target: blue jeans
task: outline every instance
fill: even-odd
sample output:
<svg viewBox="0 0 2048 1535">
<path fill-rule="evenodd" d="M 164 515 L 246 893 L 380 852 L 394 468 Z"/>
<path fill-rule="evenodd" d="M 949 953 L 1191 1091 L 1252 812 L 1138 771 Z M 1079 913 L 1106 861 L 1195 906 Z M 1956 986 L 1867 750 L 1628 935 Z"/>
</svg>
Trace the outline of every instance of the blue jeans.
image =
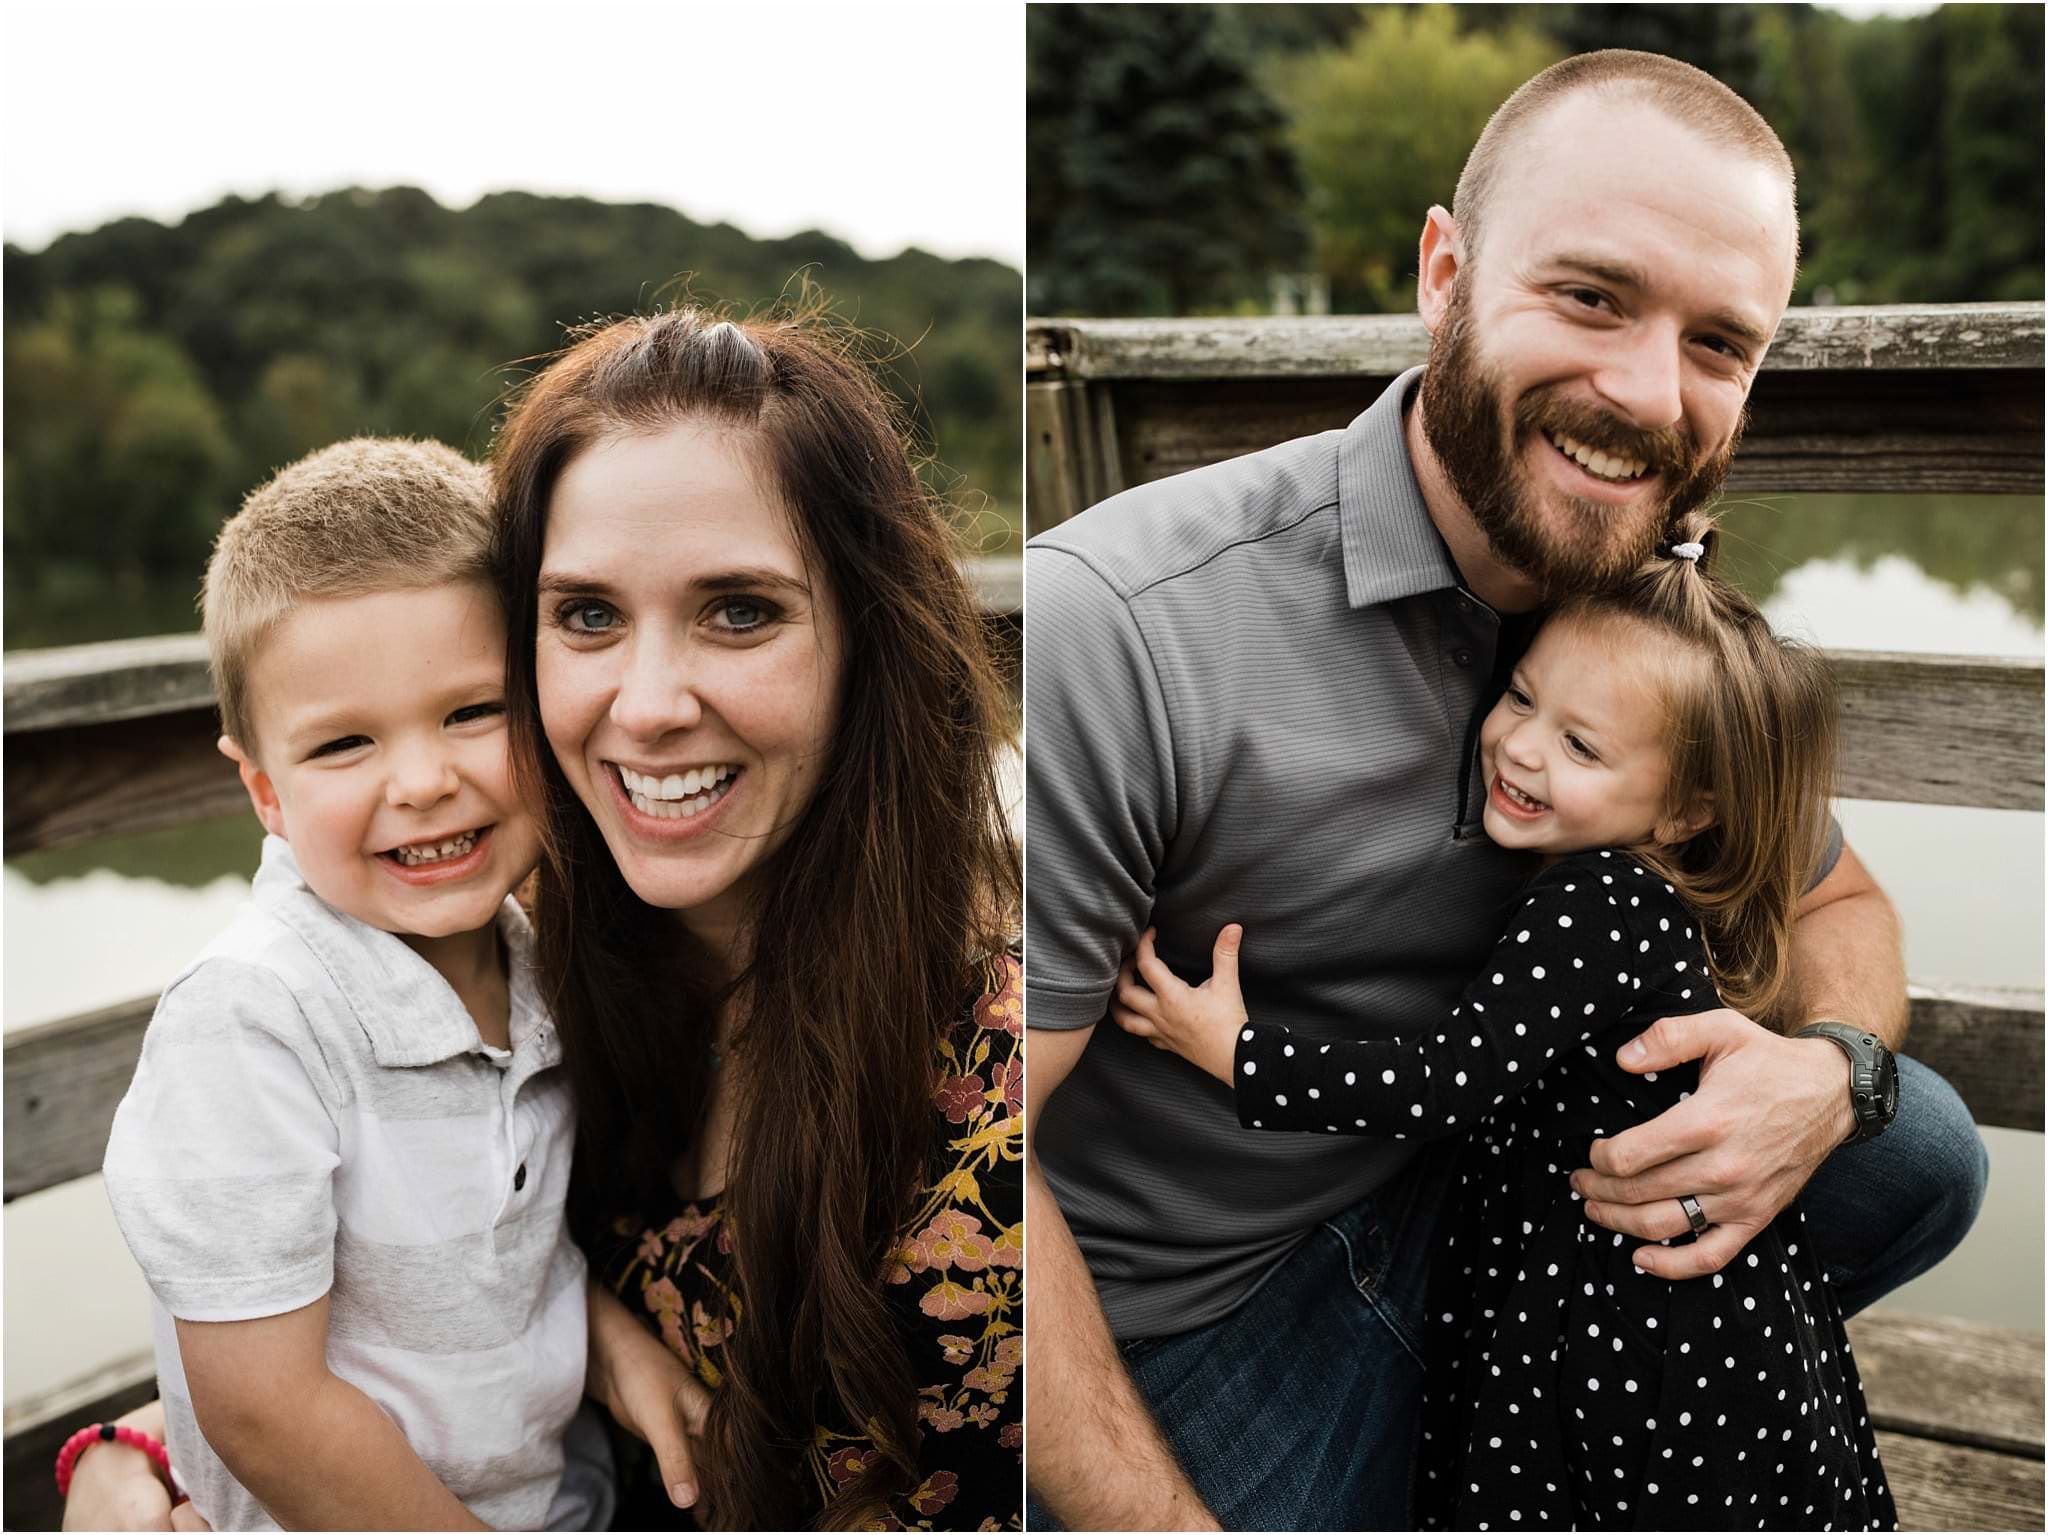
<svg viewBox="0 0 2048 1535">
<path fill-rule="evenodd" d="M 1429 1255 L 1453 1148 L 1439 1144 L 1385 1189 L 1322 1224 L 1228 1317 L 1192 1333 L 1121 1343 L 1126 1364 L 1191 1481 L 1227 1529 L 1410 1529 L 1409 1488 L 1423 1376 L 1419 1346 Z M 1987 1157 L 1968 1110 L 1942 1078 L 1916 1062 L 1901 1059 L 1900 1116 L 1883 1137 L 1834 1153 L 1808 1184 L 1801 1205 L 1845 1311 L 1850 1314 L 1936 1264 L 1967 1234 L 1989 1177 Z M 1032 1530 L 1061 1528 L 1045 1508 L 1031 1501 L 1026 1517 Z"/>
</svg>

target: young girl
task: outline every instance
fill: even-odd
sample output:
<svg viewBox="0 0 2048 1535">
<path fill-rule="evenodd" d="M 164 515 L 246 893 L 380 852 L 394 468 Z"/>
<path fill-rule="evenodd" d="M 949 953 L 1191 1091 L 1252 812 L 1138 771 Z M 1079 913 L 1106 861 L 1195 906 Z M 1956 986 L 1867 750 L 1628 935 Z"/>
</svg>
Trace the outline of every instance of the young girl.
<svg viewBox="0 0 2048 1535">
<path fill-rule="evenodd" d="M 1824 844 L 1834 745 L 1833 689 L 1822 657 L 1778 640 L 1748 599 L 1698 566 L 1709 526 L 1703 517 L 1618 592 L 1572 600 L 1548 618 L 1480 732 L 1486 830 L 1497 843 L 1542 854 L 1545 866 L 1509 913 L 1497 948 L 1447 1019 L 1393 1021 L 1399 1037 L 1319 1044 L 1247 1018 L 1227 928 L 1215 975 L 1198 989 L 1180 982 L 1145 942 L 1111 1012 L 1118 1023 L 1232 1084 L 1244 1126 L 1403 1138 L 1466 1136 L 1431 1282 L 1416 1516 L 1424 1528 L 1894 1528 L 1896 1521 L 1836 1302 L 1793 1206 L 1711 1280 L 1663 1281 L 1632 1266 L 1633 1240 L 1588 1224 L 1568 1180 L 1592 1142 L 1651 1119 L 1694 1089 L 1697 1067 L 1635 1077 L 1615 1063 L 1616 1049 L 1656 1019 L 1728 1006 L 1764 1017 L 1785 990 L 1794 909 Z"/>
</svg>

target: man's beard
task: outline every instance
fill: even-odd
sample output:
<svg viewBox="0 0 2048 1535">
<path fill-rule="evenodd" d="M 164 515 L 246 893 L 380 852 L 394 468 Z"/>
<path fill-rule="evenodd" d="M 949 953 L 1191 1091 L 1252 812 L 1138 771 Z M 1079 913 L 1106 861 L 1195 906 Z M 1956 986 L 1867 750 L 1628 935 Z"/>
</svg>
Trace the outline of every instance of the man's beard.
<svg viewBox="0 0 2048 1535">
<path fill-rule="evenodd" d="M 1457 286 L 1432 345 L 1418 400 L 1423 430 L 1433 452 L 1497 559 L 1537 585 L 1547 601 L 1613 585 L 1650 558 L 1677 520 L 1718 493 L 1743 432 L 1746 410 L 1725 448 L 1704 460 L 1692 435 L 1678 427 L 1643 429 L 1608 411 L 1564 396 L 1557 386 L 1540 386 L 1517 399 L 1510 423 L 1500 380 L 1480 358 L 1464 285 Z M 1560 433 L 1612 457 L 1642 462 L 1672 487 L 1666 496 L 1634 506 L 1616 506 L 1540 487 L 1533 480 L 1517 449 L 1533 435 L 1550 451 L 1549 432 Z"/>
</svg>

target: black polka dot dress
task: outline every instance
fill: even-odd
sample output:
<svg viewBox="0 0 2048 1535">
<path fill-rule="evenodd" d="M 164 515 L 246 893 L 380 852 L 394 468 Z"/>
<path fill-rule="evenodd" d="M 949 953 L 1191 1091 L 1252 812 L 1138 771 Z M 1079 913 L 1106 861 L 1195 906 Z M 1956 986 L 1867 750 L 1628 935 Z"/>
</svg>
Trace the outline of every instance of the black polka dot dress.
<svg viewBox="0 0 2048 1535">
<path fill-rule="evenodd" d="M 1568 1182 L 1596 1137 L 1615 1135 L 1675 1105 L 1697 1085 L 1696 1067 L 1636 1077 L 1618 1067 L 1615 1050 L 1658 1018 L 1719 1007 L 1697 921 L 1664 881 L 1622 852 L 1577 854 L 1548 868 L 1523 893 L 1490 960 L 1447 1020 L 1425 1034 L 1323 1044 L 1254 1023 L 1241 1032 L 1234 1065 L 1237 1109 L 1246 1127 L 1421 1139 L 1465 1135 L 1431 1273 L 1425 1398 L 1414 1513 L 1421 1528 L 1893 1529 L 1897 1522 L 1838 1308 L 1794 1204 L 1717 1276 L 1673 1283 L 1641 1273 L 1629 1260 L 1639 1241 L 1590 1224 Z"/>
</svg>

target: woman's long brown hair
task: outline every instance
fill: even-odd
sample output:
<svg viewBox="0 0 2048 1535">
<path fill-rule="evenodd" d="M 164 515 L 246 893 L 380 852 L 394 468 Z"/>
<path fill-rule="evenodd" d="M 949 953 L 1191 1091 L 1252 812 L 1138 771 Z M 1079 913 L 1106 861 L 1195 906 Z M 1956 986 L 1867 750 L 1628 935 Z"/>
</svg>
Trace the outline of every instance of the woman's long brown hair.
<svg viewBox="0 0 2048 1535">
<path fill-rule="evenodd" d="M 1702 918 L 1715 982 L 1726 1005 L 1761 1021 L 1782 1001 L 1790 975 L 1790 939 L 1798 905 L 1826 843 L 1838 737 L 1835 683 L 1822 653 L 1776 634 L 1748 596 L 1710 571 L 1717 534 L 1710 514 L 1695 511 L 1682 519 L 1665 548 L 1696 542 L 1705 550 L 1699 561 L 1662 553 L 1617 587 L 1561 603 L 1549 623 L 1617 619 L 1651 631 L 1641 652 L 1658 671 L 1670 775 L 1666 799 L 1667 824 L 1678 826 L 1704 810 L 1711 822 L 1690 838 L 1631 850 L 1659 873 Z"/>
<path fill-rule="evenodd" d="M 735 1008 L 736 1112 L 724 1201 L 742 1302 L 698 1461 L 709 1503 L 732 1528 L 786 1528 L 812 1521 L 806 1456 L 829 1394 L 884 1453 L 831 1497 L 818 1525 L 856 1528 L 912 1484 L 918 1446 L 917 1383 L 885 1303 L 882 1274 L 920 1187 L 931 1145 L 936 1044 L 978 989 L 984 961 L 1012 939 L 1019 899 L 1019 857 L 1000 805 L 996 766 L 1006 705 L 977 602 L 957 567 L 958 539 L 914 470 L 901 418 L 842 332 L 813 313 L 731 319 L 687 307 L 589 327 L 512 402 L 493 455 L 501 513 L 498 567 L 509 625 L 508 702 L 517 772 L 545 827 L 538 897 L 539 968 L 562 1033 L 579 1114 L 571 1225 L 585 1244 L 605 1239 L 609 1217 L 673 1203 L 672 1169 L 691 1147 L 710 1092 L 710 1047 L 720 1007 Z M 544 741 L 535 681 L 537 590 L 551 493 L 565 465 L 591 444 L 695 416 L 750 430 L 813 572 L 827 583 L 846 628 L 836 730 L 815 794 L 764 869 L 742 973 L 726 977 L 675 917 L 632 893 Z"/>
</svg>

